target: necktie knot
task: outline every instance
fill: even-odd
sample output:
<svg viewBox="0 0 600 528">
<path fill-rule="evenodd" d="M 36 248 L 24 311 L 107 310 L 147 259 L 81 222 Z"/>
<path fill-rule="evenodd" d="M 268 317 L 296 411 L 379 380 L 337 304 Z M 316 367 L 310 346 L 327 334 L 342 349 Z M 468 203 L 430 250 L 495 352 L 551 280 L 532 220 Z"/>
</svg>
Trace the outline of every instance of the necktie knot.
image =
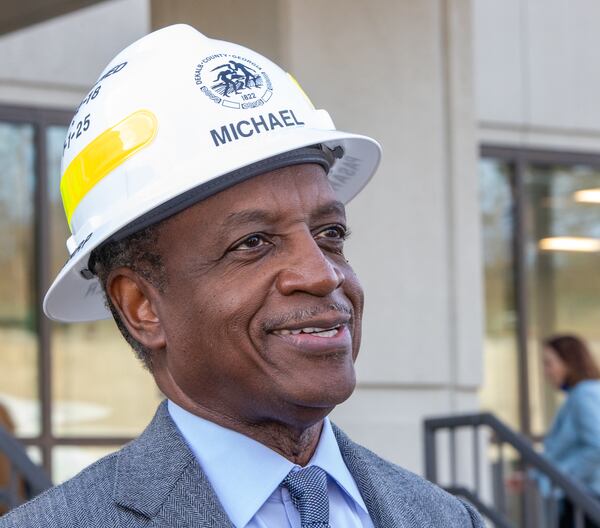
<svg viewBox="0 0 600 528">
<path fill-rule="evenodd" d="M 329 528 L 329 504 L 327 492 L 327 476 L 324 470 L 316 466 L 311 466 L 300 470 L 289 473 L 281 484 L 288 489 L 293 503 L 300 514 L 302 528 Z"/>
</svg>

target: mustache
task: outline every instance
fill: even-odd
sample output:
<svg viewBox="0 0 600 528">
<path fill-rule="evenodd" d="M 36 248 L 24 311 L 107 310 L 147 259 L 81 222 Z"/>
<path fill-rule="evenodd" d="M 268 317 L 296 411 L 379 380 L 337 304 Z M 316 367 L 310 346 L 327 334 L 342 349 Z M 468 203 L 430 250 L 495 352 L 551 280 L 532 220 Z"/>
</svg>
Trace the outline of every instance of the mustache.
<svg viewBox="0 0 600 528">
<path fill-rule="evenodd" d="M 279 328 L 288 324 L 294 324 L 318 315 L 330 312 L 336 312 L 348 315 L 353 319 L 353 310 L 345 304 L 333 302 L 323 306 L 316 306 L 309 308 L 304 308 L 292 311 L 270 318 L 264 322 L 262 326 L 264 331 L 267 332 Z"/>
</svg>

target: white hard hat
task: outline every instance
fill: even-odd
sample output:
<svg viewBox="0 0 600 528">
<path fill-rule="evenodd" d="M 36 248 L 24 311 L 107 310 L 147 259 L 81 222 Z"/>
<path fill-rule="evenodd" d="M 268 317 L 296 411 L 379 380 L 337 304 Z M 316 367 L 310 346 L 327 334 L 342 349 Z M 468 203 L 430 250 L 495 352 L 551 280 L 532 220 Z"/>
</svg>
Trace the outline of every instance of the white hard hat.
<svg viewBox="0 0 600 528">
<path fill-rule="evenodd" d="M 252 176 L 289 165 L 311 162 L 323 164 L 329 170 L 328 177 L 339 199 L 346 203 L 359 192 L 375 172 L 381 153 L 379 145 L 371 138 L 337 131 L 326 110 L 316 110 L 294 78 L 263 56 L 239 45 L 208 38 L 188 25 L 174 25 L 147 35 L 126 48 L 111 61 L 79 106 L 67 133 L 62 161 L 61 194 L 72 235 L 67 242 L 70 257 L 44 298 L 44 312 L 52 319 L 60 321 L 88 321 L 109 317 L 100 283 L 88 269 L 90 253 L 105 242 L 119 239 L 176 213 L 198 201 Z"/>
</svg>

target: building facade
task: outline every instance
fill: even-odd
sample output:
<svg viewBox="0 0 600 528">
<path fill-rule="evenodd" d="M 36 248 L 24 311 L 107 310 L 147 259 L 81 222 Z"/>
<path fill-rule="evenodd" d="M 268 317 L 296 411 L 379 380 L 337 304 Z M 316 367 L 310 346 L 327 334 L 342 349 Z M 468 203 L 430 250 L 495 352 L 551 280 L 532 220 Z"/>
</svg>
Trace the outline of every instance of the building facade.
<svg viewBox="0 0 600 528">
<path fill-rule="evenodd" d="M 600 314 L 600 283 L 593 267 L 599 253 L 541 248 L 540 240 L 566 237 L 600 240 L 598 205 L 570 200 L 577 191 L 599 188 L 600 112 L 592 96 L 600 79 L 592 30 L 597 8 L 590 2 L 523 0 L 377 0 L 373 2 L 272 0 L 207 2 L 189 0 L 107 0 L 0 36 L 0 238 L 2 242 L 0 286 L 0 330 L 3 340 L 0 399 L 14 417 L 17 433 L 59 481 L 142 431 L 161 397 L 110 321 L 66 326 L 47 321 L 40 312 L 40 298 L 65 259 L 67 231 L 58 194 L 60 156 L 66 127 L 75 108 L 111 57 L 128 43 L 154 29 L 179 21 L 191 24 L 208 35 L 245 44 L 278 62 L 298 79 L 316 106 L 328 110 L 339 128 L 369 134 L 381 142 L 385 153 L 379 173 L 348 208 L 352 236 L 348 256 L 362 281 L 366 297 L 363 344 L 358 362 L 358 390 L 332 416 L 356 440 L 409 469 L 422 472 L 421 424 L 423 417 L 491 409 L 518 429 L 543 430 L 557 401 L 540 380 L 538 339 L 557 330 L 579 331 L 600 345 L 595 320 Z"/>
</svg>

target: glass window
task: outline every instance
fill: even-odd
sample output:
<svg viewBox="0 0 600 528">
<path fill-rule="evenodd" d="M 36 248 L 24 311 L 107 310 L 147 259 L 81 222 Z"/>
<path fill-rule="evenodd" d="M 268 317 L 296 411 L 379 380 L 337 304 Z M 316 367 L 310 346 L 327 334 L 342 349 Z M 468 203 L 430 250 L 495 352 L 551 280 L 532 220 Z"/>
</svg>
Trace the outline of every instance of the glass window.
<svg viewBox="0 0 600 528">
<path fill-rule="evenodd" d="M 61 162 L 64 141 L 68 127 L 55 125 L 46 127 L 46 165 L 49 221 L 50 243 L 51 253 L 50 272 L 51 278 L 55 277 L 66 261 L 68 257 L 66 242 L 70 233 L 61 199 L 60 190 Z"/>
<path fill-rule="evenodd" d="M 0 331 L 2 366 L 0 370 L 0 401 L 14 425 L 16 433 L 23 436 L 35 436 L 40 432 L 39 403 L 37 389 L 37 357 L 38 349 L 36 327 L 34 252 L 34 187 L 35 183 L 34 168 L 34 126 L 27 124 L 16 124 L 0 121 L 0 248 Z"/>
<path fill-rule="evenodd" d="M 101 456 L 118 448 L 121 443 L 139 434 L 150 420 L 161 397 L 150 374 L 143 368 L 111 320 L 81 324 L 61 324 L 48 322 L 41 312 L 40 300 L 44 293 L 38 286 L 52 281 L 67 259 L 66 242 L 69 233 L 60 196 L 60 164 L 65 134 L 72 112 L 0 107 L 0 255 L 0 337 L 3 343 L 0 376 L 0 422 L 21 437 L 27 438 L 28 452 L 61 482 Z M 41 365 L 51 365 L 52 369 L 42 369 Z"/>
<path fill-rule="evenodd" d="M 112 319 L 93 323 L 65 324 L 54 323 L 52 327 L 51 346 L 53 361 L 53 391 L 52 414 L 53 434 L 57 436 L 97 436 L 124 437 L 137 435 L 149 422 L 161 397 L 150 374 L 145 370 L 119 332 Z M 50 217 L 52 277 L 56 276 L 68 256 L 65 244 L 70 232 L 66 221 L 59 191 L 60 179 L 60 161 L 67 127 L 52 126 L 47 129 L 48 170 L 48 192 Z"/>
<path fill-rule="evenodd" d="M 117 450 L 121 446 L 115 445 L 113 446 L 58 446 L 53 449 L 53 470 L 52 479 L 53 483 L 58 484 L 63 482 L 74 476 L 86 467 L 90 465 L 102 457 L 107 455 Z"/>
<path fill-rule="evenodd" d="M 151 375 L 142 366 L 111 320 L 91 323 L 65 324 L 54 324 L 52 334 L 53 368 L 53 433 L 58 436 L 136 436 L 150 421 L 161 398 Z"/>
<path fill-rule="evenodd" d="M 512 244 L 513 240 L 513 202 L 511 185 L 512 171 L 510 164 L 492 159 L 482 159 L 480 163 L 480 202 L 481 206 L 485 287 L 485 308 L 484 381 L 480 395 L 482 408 L 491 409 L 502 419 L 514 428 L 519 429 L 518 355 L 517 350 Z"/>
</svg>

